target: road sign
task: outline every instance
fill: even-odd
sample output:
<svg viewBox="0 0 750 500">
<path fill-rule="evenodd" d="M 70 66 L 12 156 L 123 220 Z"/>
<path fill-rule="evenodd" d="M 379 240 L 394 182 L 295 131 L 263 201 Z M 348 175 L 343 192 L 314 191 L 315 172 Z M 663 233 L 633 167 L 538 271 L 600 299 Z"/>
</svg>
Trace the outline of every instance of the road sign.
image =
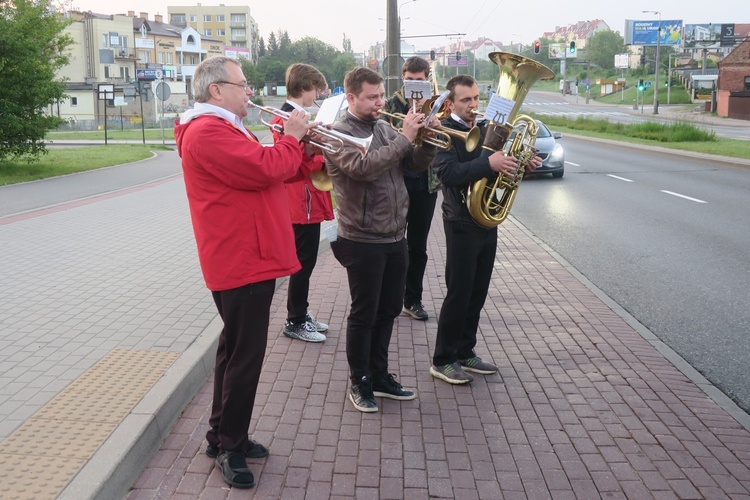
<svg viewBox="0 0 750 500">
<path fill-rule="evenodd" d="M 344 87 L 338 86 L 340 87 L 335 87 L 332 94 L 335 96 L 341 94 L 343 94 L 345 91 Z"/>
<path fill-rule="evenodd" d="M 162 101 L 166 101 L 171 95 L 171 90 L 168 84 L 164 82 L 160 82 L 156 84 L 155 92 L 155 96 Z"/>
<path fill-rule="evenodd" d="M 647 88 L 651 88 L 652 86 L 652 82 L 650 81 L 644 81 L 644 86 Z"/>
</svg>

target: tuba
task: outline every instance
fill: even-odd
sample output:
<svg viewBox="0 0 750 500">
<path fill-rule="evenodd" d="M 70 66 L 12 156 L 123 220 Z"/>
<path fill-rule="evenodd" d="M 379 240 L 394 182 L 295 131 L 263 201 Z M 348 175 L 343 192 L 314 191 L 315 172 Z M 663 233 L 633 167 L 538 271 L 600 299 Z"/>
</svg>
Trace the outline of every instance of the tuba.
<svg viewBox="0 0 750 500">
<path fill-rule="evenodd" d="M 526 166 L 536 153 L 534 148 L 538 127 L 531 116 L 517 114 L 531 86 L 538 80 L 550 80 L 556 75 L 547 67 L 529 58 L 505 52 L 491 52 L 488 57 L 500 68 L 500 75 L 497 87 L 497 95 L 515 101 L 505 123 L 494 121 L 494 117 L 485 117 L 489 120 L 482 149 L 482 157 L 487 157 L 497 151 L 504 150 L 508 156 L 516 157 L 518 167 L 512 179 L 499 174 L 493 179 L 485 178 L 470 185 L 466 195 L 467 207 L 476 224 L 486 228 L 492 228 L 502 223 L 507 217 L 522 179 Z"/>
</svg>

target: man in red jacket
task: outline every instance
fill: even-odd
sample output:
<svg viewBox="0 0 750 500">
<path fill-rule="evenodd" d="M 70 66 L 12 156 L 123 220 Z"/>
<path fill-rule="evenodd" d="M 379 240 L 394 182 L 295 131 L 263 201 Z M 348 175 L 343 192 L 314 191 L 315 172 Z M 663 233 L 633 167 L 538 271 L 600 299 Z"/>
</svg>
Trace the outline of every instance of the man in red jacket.
<svg viewBox="0 0 750 500">
<path fill-rule="evenodd" d="M 299 145 L 303 150 L 303 157 L 298 175 L 286 183 L 298 258 L 302 269 L 290 277 L 288 285 L 287 304 L 287 318 L 283 331 L 284 336 L 309 342 L 323 342 L 326 338 L 323 332 L 328 331 L 328 325 L 318 321 L 308 310 L 308 299 L 310 278 L 316 264 L 319 247 L 321 222 L 334 219 L 330 192 L 318 190 L 313 184 L 310 178 L 311 172 L 321 172 L 324 167 L 324 159 L 320 151 L 309 143 Z M 293 64 L 287 68 L 286 75 L 287 100 L 280 110 L 288 113 L 296 109 L 303 111 L 313 105 L 318 94 L 326 90 L 327 86 L 325 76 L 313 66 L 306 64 Z M 272 123 L 284 126 L 281 117 L 275 117 Z M 283 135 L 274 130 L 274 142 L 280 140 Z"/>
<path fill-rule="evenodd" d="M 284 185 L 284 181 L 296 174 L 302 158 L 299 142 L 313 125 L 308 123 L 308 114 L 294 110 L 285 125 L 285 137 L 270 148 L 263 147 L 241 122 L 246 115 L 250 89 L 237 61 L 226 57 L 210 57 L 196 68 L 193 81 L 196 103 L 194 108 L 185 112 L 175 128 L 175 136 L 182 164 L 191 216 L 202 272 L 224 324 L 217 351 L 212 412 L 209 422 L 207 455 L 214 457 L 226 483 L 239 488 L 250 488 L 256 483 L 245 458 L 268 456 L 269 449 L 247 437 L 267 341 L 271 303 L 277 278 L 295 273 L 299 268 Z"/>
</svg>

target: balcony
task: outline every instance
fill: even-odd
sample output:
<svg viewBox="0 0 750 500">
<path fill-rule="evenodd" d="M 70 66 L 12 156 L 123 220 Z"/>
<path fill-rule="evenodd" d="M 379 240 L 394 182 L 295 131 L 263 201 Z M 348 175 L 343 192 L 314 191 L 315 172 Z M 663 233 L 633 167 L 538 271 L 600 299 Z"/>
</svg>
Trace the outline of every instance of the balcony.
<svg viewBox="0 0 750 500">
<path fill-rule="evenodd" d="M 137 59 L 136 55 L 134 51 L 120 50 L 121 51 L 117 51 L 115 55 L 115 59 L 122 60 L 133 60 Z"/>
<path fill-rule="evenodd" d="M 230 23 L 230 27 L 233 28 L 246 28 L 246 22 L 242 21 L 241 22 L 233 21 L 231 22 Z"/>
<path fill-rule="evenodd" d="M 245 35 L 232 35 L 230 38 L 231 42 L 246 42 L 247 40 L 247 36 Z"/>
</svg>

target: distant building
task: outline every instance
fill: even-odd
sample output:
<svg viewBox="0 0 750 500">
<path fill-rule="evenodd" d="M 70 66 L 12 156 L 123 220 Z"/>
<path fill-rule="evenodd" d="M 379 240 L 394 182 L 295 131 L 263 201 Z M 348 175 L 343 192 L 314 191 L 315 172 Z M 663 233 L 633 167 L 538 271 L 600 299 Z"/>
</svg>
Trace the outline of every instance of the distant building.
<svg viewBox="0 0 750 500">
<path fill-rule="evenodd" d="M 747 38 L 742 42 L 718 64 L 719 75 L 717 85 L 717 107 L 716 111 L 719 116 L 746 120 L 750 120 L 750 38 Z"/>
<path fill-rule="evenodd" d="M 557 26 L 554 31 L 543 33 L 543 37 L 547 38 L 553 41 L 576 42 L 576 47 L 580 50 L 585 48 L 588 40 L 598 31 L 611 31 L 608 25 L 602 20 L 594 20 L 592 21 L 580 21 L 575 24 L 562 27 Z"/>
<path fill-rule="evenodd" d="M 259 33 L 257 24 L 251 15 L 250 6 L 226 6 L 222 3 L 218 6 L 205 6 L 198 3 L 191 6 L 167 6 L 169 24 L 180 27 L 191 27 L 203 36 L 219 39 L 223 41 L 228 50 L 233 51 L 239 58 L 246 57 L 254 62 L 258 62 Z"/>
</svg>

